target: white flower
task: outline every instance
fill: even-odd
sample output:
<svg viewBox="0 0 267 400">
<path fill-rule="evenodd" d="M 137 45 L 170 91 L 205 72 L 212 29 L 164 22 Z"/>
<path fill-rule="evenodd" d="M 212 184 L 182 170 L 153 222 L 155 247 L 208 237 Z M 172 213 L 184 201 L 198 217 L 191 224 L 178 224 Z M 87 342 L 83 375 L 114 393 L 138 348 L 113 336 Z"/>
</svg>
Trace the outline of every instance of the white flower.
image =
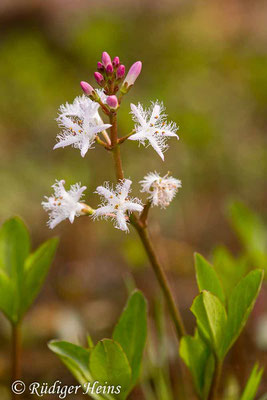
<svg viewBox="0 0 267 400">
<path fill-rule="evenodd" d="M 103 198 L 103 202 L 98 209 L 97 208 L 93 215 L 93 218 L 101 217 L 106 218 L 111 217 L 115 222 L 115 228 L 128 232 L 129 230 L 126 222 L 128 218 L 127 214 L 134 211 L 141 212 L 143 209 L 143 207 L 140 200 L 136 198 L 129 198 L 128 196 L 132 182 L 131 180 L 127 179 L 117 184 L 115 190 L 109 187 L 107 183 L 103 186 L 96 187 L 96 192 Z"/>
<path fill-rule="evenodd" d="M 108 96 L 104 93 L 104 89 L 97 89 L 99 88 L 95 89 L 95 90 L 97 94 L 100 98 L 102 102 L 102 103 L 106 104 L 106 100 Z"/>
<path fill-rule="evenodd" d="M 136 123 L 135 128 L 136 133 L 130 136 L 128 140 L 137 140 L 141 143 L 145 145 L 146 141 L 149 143 L 164 161 L 164 158 L 163 152 L 168 148 L 167 142 L 167 137 L 176 137 L 178 140 L 179 138 L 176 133 L 178 128 L 174 122 L 166 123 L 166 114 L 164 114 L 164 108 L 163 103 L 155 102 L 157 103 L 152 103 L 151 107 L 147 110 L 143 109 L 142 105 L 139 102 L 138 107 L 131 103 L 131 114 L 133 115 L 133 119 Z"/>
<path fill-rule="evenodd" d="M 59 115 L 57 119 L 58 125 L 62 128 L 62 132 L 57 136 L 58 142 L 54 147 L 54 149 L 71 145 L 81 151 L 81 156 L 84 157 L 88 150 L 93 144 L 97 133 L 101 132 L 110 127 L 110 124 L 104 124 L 98 112 L 99 104 L 93 101 L 84 95 L 83 96 L 77 97 L 72 104 L 61 105 L 59 111 Z"/>
<path fill-rule="evenodd" d="M 49 197 L 45 196 L 46 201 L 43 201 L 42 204 L 43 208 L 50 213 L 48 224 L 51 230 L 62 221 L 68 218 L 71 223 L 73 223 L 75 217 L 77 217 L 83 214 L 82 210 L 86 205 L 79 203 L 79 201 L 83 195 L 83 192 L 86 188 L 86 186 L 82 186 L 77 183 L 71 186 L 69 191 L 66 191 L 64 187 L 65 181 L 63 180 L 57 181 L 56 179 L 56 183 L 52 187 L 54 190 L 54 195 Z"/>
<path fill-rule="evenodd" d="M 181 181 L 172 177 L 167 174 L 162 178 L 157 172 L 152 173 L 152 172 L 145 176 L 143 180 L 140 182 L 142 186 L 141 192 L 149 193 L 148 199 L 151 201 L 152 205 L 159 206 L 162 208 L 166 208 L 170 203 L 173 199 L 181 186 Z"/>
</svg>

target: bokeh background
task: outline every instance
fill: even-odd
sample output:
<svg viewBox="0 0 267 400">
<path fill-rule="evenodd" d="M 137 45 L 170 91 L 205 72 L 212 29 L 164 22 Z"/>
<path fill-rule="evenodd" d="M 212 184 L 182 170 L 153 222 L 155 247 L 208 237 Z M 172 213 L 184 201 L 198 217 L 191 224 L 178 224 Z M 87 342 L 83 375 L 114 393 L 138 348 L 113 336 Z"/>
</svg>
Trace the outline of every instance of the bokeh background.
<svg viewBox="0 0 267 400">
<path fill-rule="evenodd" d="M 88 331 L 95 341 L 109 336 L 125 302 L 130 288 L 137 285 L 150 301 L 150 336 L 141 383 L 131 395 L 131 399 L 171 400 L 181 397 L 180 378 L 181 374 L 174 335 L 159 294 L 159 289 L 135 232 L 128 235 L 116 230 L 108 222 L 93 222 L 86 218 L 80 218 L 72 225 L 65 221 L 52 232 L 46 226 L 47 217 L 40 204 L 44 195 L 50 194 L 55 179 L 65 179 L 68 184 L 79 182 L 87 186 L 86 200 L 95 207 L 99 200 L 92 191 L 106 180 L 114 181 L 111 156 L 100 148 L 89 151 L 83 160 L 78 151 L 71 148 L 52 150 L 58 130 L 55 120 L 59 105 L 81 94 L 79 83 L 83 79 L 93 83 L 93 73 L 103 50 L 119 57 L 128 68 L 136 59 L 143 62 L 142 74 L 121 107 L 119 120 L 121 136 L 127 133 L 134 127 L 129 114 L 130 102 L 141 102 L 147 106 L 155 99 L 163 100 L 170 118 L 180 125 L 180 142 L 171 141 L 164 164 L 151 148 L 140 147 L 134 142 L 123 144 L 122 153 L 125 172 L 134 182 L 134 193 L 138 194 L 138 182 L 147 172 L 155 170 L 164 174 L 168 171 L 183 181 L 183 187 L 170 207 L 164 211 L 154 208 L 150 217 L 150 229 L 157 249 L 168 273 L 176 297 L 181 307 L 189 332 L 193 332 L 194 320 L 188 308 L 197 292 L 193 263 L 193 252 L 198 251 L 211 260 L 218 260 L 222 251 L 230 269 L 239 268 L 240 260 L 245 258 L 249 268 L 266 266 L 266 183 L 267 161 L 266 139 L 267 117 L 267 3 L 260 0 L 195 1 L 191 0 L 90 0 L 1 0 L 0 5 L 0 221 L 14 215 L 21 215 L 29 226 L 34 247 L 53 235 L 60 236 L 60 246 L 53 266 L 41 294 L 26 319 L 24 329 L 23 373 L 26 382 L 53 382 L 58 379 L 68 384 L 75 380 L 45 344 L 53 338 L 84 342 Z M 255 361 L 267 367 L 267 292 L 265 284 L 245 331 L 227 358 L 221 391 L 227 400 L 233 399 L 244 384 Z M 250 257 L 249 251 L 234 230 L 229 205 L 235 199 L 257 212 L 256 222 L 262 245 L 260 250 L 262 257 Z M 7 385 L 9 377 L 9 325 L 1 317 L 0 330 L 0 367 L 1 399 L 8 399 Z M 267 376 L 266 371 L 258 394 L 267 391 Z M 248 226 L 248 237 L 255 235 Z"/>
</svg>

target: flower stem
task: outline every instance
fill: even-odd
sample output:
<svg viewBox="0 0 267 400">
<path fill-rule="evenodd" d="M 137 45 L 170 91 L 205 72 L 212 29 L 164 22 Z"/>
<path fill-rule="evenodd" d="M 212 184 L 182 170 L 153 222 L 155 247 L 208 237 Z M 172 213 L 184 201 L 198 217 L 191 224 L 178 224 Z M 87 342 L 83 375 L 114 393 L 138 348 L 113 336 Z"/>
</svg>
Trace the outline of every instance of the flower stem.
<svg viewBox="0 0 267 400">
<path fill-rule="evenodd" d="M 124 176 L 122 167 L 122 163 L 120 153 L 120 148 L 118 144 L 117 120 L 117 116 L 115 112 L 112 112 L 109 116 L 110 120 L 110 124 L 112 125 L 110 129 L 111 137 L 111 144 L 116 174 L 117 180 L 121 180 L 124 179 Z"/>
<path fill-rule="evenodd" d="M 18 324 L 12 324 L 12 368 L 11 383 L 21 378 L 21 328 L 20 323 L 16 323 Z M 15 394 L 13 394 L 13 398 L 17 398 Z"/>
<path fill-rule="evenodd" d="M 132 224 L 136 229 L 142 242 L 144 247 L 152 266 L 159 283 L 163 291 L 171 317 L 175 326 L 176 333 L 179 340 L 185 334 L 185 330 L 179 310 L 175 303 L 173 296 L 168 283 L 167 278 L 163 269 L 157 257 L 151 242 L 146 226 L 146 221 L 147 215 L 145 210 L 145 216 L 144 214 L 145 221 L 138 219 L 135 214 L 131 214 L 130 220 Z M 117 117 L 115 111 L 109 115 L 111 127 L 110 129 L 111 137 L 111 143 L 114 161 L 117 180 L 121 180 L 125 178 L 124 177 L 121 158 L 120 153 L 120 148 L 118 144 L 117 121 Z M 147 211 L 147 213 L 149 209 L 149 205 Z"/>
<path fill-rule="evenodd" d="M 135 130 L 132 130 L 130 133 L 125 136 L 118 139 L 118 143 L 120 144 L 124 143 L 127 139 L 135 133 Z"/>
<path fill-rule="evenodd" d="M 108 133 L 107 134 L 106 130 L 105 130 L 101 132 L 106 141 L 109 147 L 111 144 L 111 143 Z"/>
<path fill-rule="evenodd" d="M 148 215 L 151 205 L 151 201 L 148 201 L 145 205 L 143 210 L 141 214 L 139 219 L 139 223 L 143 225 L 145 227 L 147 227 L 147 223 Z"/>
<path fill-rule="evenodd" d="M 109 149 L 109 145 L 107 143 L 100 139 L 98 135 L 96 135 L 96 142 L 107 149 L 108 151 Z"/>
<path fill-rule="evenodd" d="M 213 378 L 211 385 L 211 387 L 209 393 L 208 400 L 217 400 L 218 398 L 217 394 L 218 390 L 221 373 L 222 366 L 222 362 L 216 358 L 215 361 L 215 368 Z"/>
</svg>

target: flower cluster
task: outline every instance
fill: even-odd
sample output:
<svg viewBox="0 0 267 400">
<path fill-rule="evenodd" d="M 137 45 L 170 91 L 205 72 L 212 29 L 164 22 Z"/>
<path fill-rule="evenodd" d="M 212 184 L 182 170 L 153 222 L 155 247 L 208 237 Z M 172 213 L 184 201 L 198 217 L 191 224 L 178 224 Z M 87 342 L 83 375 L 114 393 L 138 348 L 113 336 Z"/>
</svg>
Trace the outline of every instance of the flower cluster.
<svg viewBox="0 0 267 400">
<path fill-rule="evenodd" d="M 157 101 L 153 103 L 149 109 L 144 109 L 140 102 L 137 106 L 131 103 L 131 113 L 135 124 L 134 131 L 122 138 L 114 137 L 114 129 L 107 132 L 114 122 L 114 118 L 124 96 L 134 84 L 142 69 L 142 64 L 139 60 L 131 66 L 125 78 L 125 67 L 120 61 L 119 56 L 112 59 L 107 52 L 103 52 L 101 61 L 97 62 L 97 71 L 93 74 L 100 88 L 96 89 L 83 80 L 80 84 L 84 94 L 75 98 L 72 104 L 61 105 L 57 119 L 58 124 L 62 130 L 57 136 L 57 142 L 53 149 L 69 146 L 79 149 L 83 158 L 88 150 L 96 143 L 100 144 L 108 150 L 112 151 L 127 139 L 138 142 L 144 145 L 151 145 L 164 161 L 164 151 L 168 148 L 167 139 L 173 137 L 179 139 L 176 133 L 178 128 L 174 122 L 167 122 L 163 104 Z M 110 218 L 115 222 L 115 227 L 124 231 L 128 231 L 129 215 L 134 212 L 141 213 L 144 208 L 141 201 L 137 198 L 129 198 L 132 181 L 128 179 L 121 179 L 114 189 L 107 183 L 97 187 L 96 192 L 103 200 L 99 207 L 95 210 L 80 201 L 86 187 L 79 184 L 72 185 L 69 191 L 64 190 L 64 180 L 58 181 L 53 185 L 54 195 L 45 198 L 42 204 L 45 210 L 49 212 L 50 216 L 48 224 L 51 229 L 65 219 L 69 219 L 71 223 L 80 215 L 91 215 L 93 219 L 104 218 Z M 148 204 L 164 208 L 168 206 L 181 186 L 181 181 L 167 175 L 161 177 L 155 172 L 145 176 L 141 182 L 141 192 L 148 193 Z M 99 113 L 100 109 L 109 119 L 109 123 L 105 123 Z M 104 140 L 99 137 L 100 133 Z"/>
</svg>

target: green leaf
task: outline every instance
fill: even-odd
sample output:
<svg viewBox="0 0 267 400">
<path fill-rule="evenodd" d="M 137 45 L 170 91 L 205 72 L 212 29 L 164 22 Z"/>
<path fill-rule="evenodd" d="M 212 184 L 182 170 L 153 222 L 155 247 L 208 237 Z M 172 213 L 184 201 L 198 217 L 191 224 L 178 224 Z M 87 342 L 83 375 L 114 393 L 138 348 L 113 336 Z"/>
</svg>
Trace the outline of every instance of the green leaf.
<svg viewBox="0 0 267 400">
<path fill-rule="evenodd" d="M 90 355 L 93 349 L 86 349 L 80 346 L 64 341 L 55 341 L 57 340 L 49 342 L 48 346 L 59 358 L 81 385 L 82 389 L 86 392 L 89 383 L 91 390 L 96 380 L 92 375 L 89 369 L 89 363 Z M 96 390 L 99 385 L 96 385 L 93 392 L 91 391 L 85 394 L 96 400 L 112 400 L 117 398 L 117 396 L 113 397 L 110 395 L 102 393 L 97 395 Z"/>
<path fill-rule="evenodd" d="M 5 315 L 8 319 L 12 320 L 16 317 L 13 313 L 15 294 L 15 286 L 11 280 L 6 274 L 3 270 L 0 269 L 0 308 L 1 310 Z"/>
<path fill-rule="evenodd" d="M 147 306 L 146 301 L 143 295 L 140 291 L 136 290 L 130 297 L 117 325 L 116 326 L 113 333 L 113 339 L 121 345 L 129 361 L 132 371 L 132 384 L 135 384 L 139 374 L 141 362 L 147 334 Z"/>
<path fill-rule="evenodd" d="M 47 274 L 53 259 L 58 245 L 58 238 L 52 238 L 44 243 L 32 254 L 27 258 L 25 265 L 25 270 L 24 272 L 25 276 L 23 286 L 23 291 L 22 296 L 23 300 L 20 312 L 22 314 L 29 308 L 38 294 L 43 284 L 45 278 Z"/>
<path fill-rule="evenodd" d="M 200 254 L 196 253 L 195 256 L 195 265 L 199 290 L 200 291 L 206 290 L 218 297 L 223 304 L 225 302 L 225 298 L 223 290 L 221 284 L 215 271 L 211 264 L 208 263 Z"/>
<path fill-rule="evenodd" d="M 191 372 L 196 390 L 201 399 L 205 397 L 205 393 L 209 391 L 210 386 L 214 368 L 214 358 L 208 345 L 204 342 L 196 331 L 194 337 L 189 335 L 182 337 L 180 344 L 179 352 L 181 357 Z"/>
<path fill-rule="evenodd" d="M 115 341 L 108 339 L 104 339 L 97 344 L 91 353 L 89 363 L 89 369 L 94 379 L 99 381 L 102 385 L 108 385 L 116 387 L 120 387 L 120 393 L 115 397 L 119 399 L 125 399 L 130 388 L 132 376 L 130 366 L 127 358 L 121 346 Z"/>
<path fill-rule="evenodd" d="M 21 304 L 21 293 L 24 280 L 24 264 L 30 250 L 30 238 L 26 227 L 23 221 L 20 218 L 16 217 L 5 222 L 1 228 L 0 233 L 0 282 L 1 294 L 0 307 L 8 319 L 13 323 L 18 322 Z"/>
<path fill-rule="evenodd" d="M 259 371 L 259 367 L 257 363 L 254 366 L 249 378 L 246 384 L 244 391 L 240 400 L 254 400 L 261 380 L 263 372 L 263 368 L 262 367 Z"/>
<path fill-rule="evenodd" d="M 35 253 L 30 254 L 30 240 L 28 231 L 23 221 L 20 218 L 16 217 L 5 222 L 0 230 L 0 308 L 7 318 L 14 324 L 18 322 L 30 306 L 40 290 L 55 252 L 58 243 L 57 239 L 52 239 L 43 244 Z"/>
<path fill-rule="evenodd" d="M 15 217 L 6 221 L 1 228 L 0 233 L 0 268 L 12 279 L 18 280 L 22 279 L 24 263 L 30 251 L 30 240 L 28 231 L 23 221 L 19 217 Z"/>
<path fill-rule="evenodd" d="M 49 349 L 55 353 L 62 361 L 75 377 L 82 385 L 92 380 L 89 370 L 89 361 L 90 351 L 82 347 L 65 341 L 51 341 L 48 345 Z"/>
<path fill-rule="evenodd" d="M 203 336 L 209 343 L 213 349 L 218 358 L 222 358 L 222 349 L 223 339 L 225 335 L 225 331 L 227 322 L 227 318 L 225 309 L 223 305 L 219 299 L 215 296 L 209 292 L 204 291 L 196 297 L 191 308 L 192 311 L 196 318 L 197 322 L 200 332 Z"/>
<path fill-rule="evenodd" d="M 229 300 L 228 313 L 228 320 L 227 327 L 225 331 L 224 350 L 225 355 L 236 340 L 240 334 L 242 330 L 245 325 L 254 305 L 257 297 L 259 293 L 262 282 L 263 276 L 263 271 L 259 270 L 255 270 L 250 272 L 247 276 L 242 279 L 233 291 Z"/>
</svg>

